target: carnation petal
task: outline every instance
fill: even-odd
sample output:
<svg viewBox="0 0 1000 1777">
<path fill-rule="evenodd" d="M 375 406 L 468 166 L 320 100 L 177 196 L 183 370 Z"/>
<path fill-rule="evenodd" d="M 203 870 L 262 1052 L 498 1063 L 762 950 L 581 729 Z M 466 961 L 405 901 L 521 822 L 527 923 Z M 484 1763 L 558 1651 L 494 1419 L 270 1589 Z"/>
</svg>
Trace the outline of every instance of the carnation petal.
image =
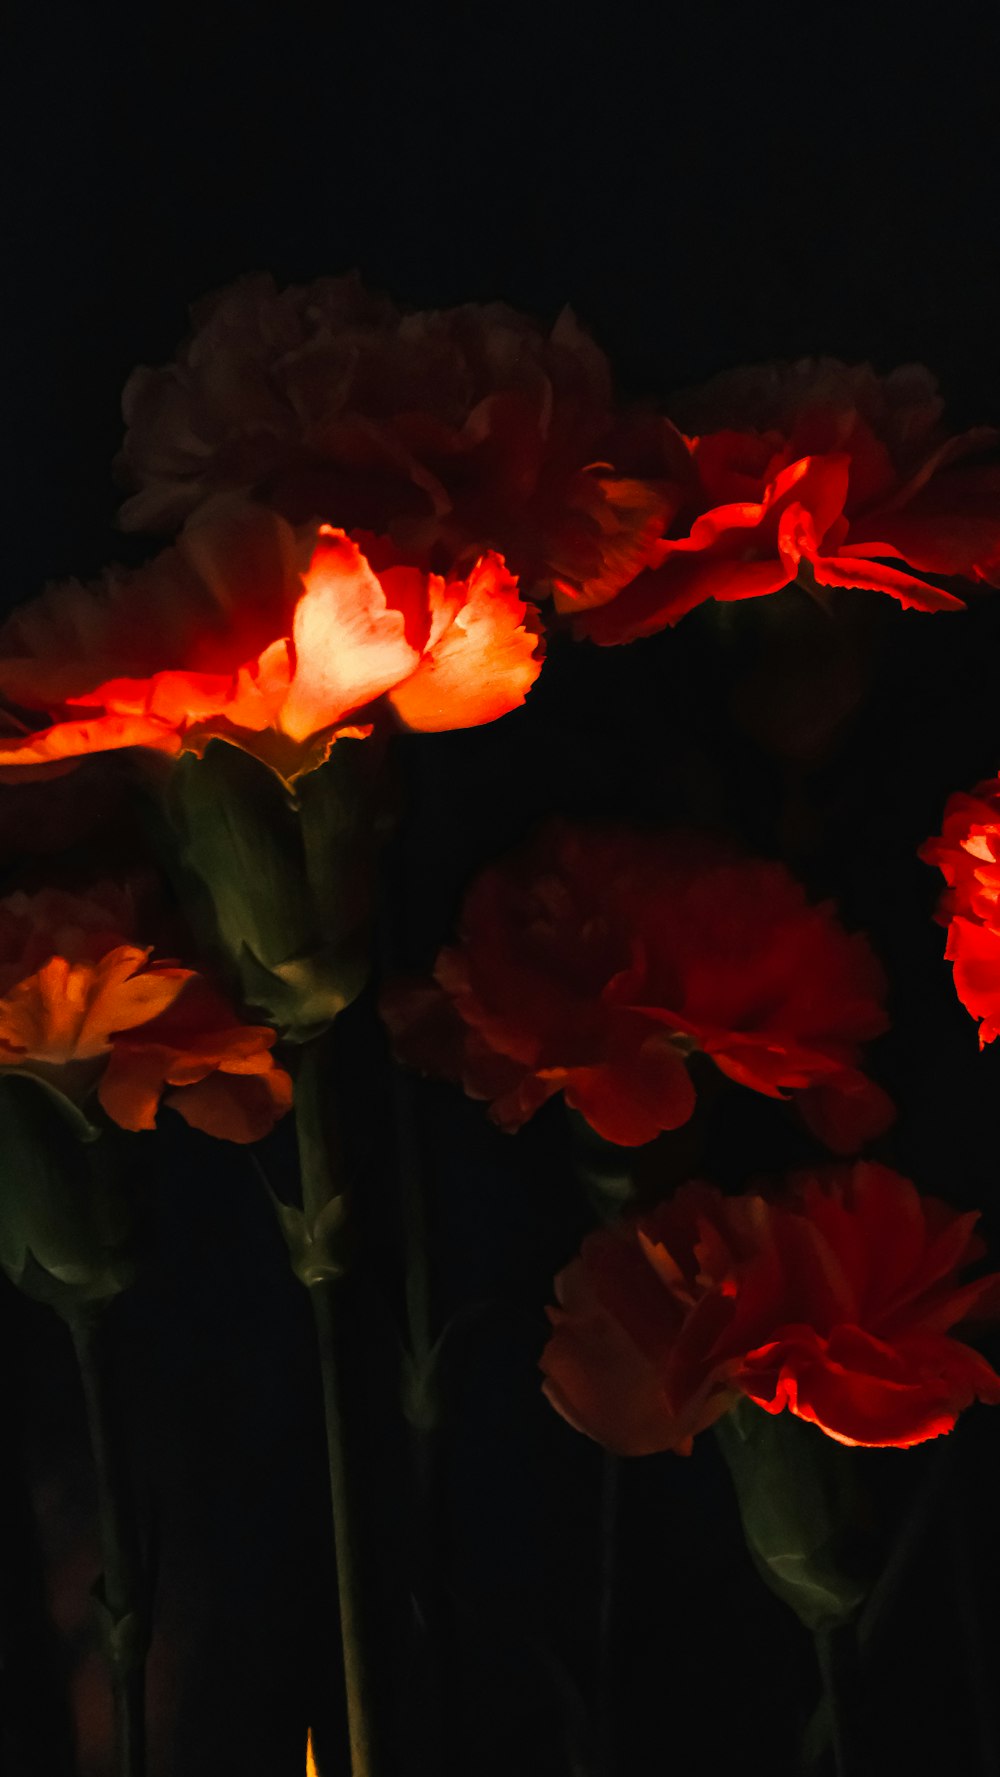
<svg viewBox="0 0 1000 1777">
<path fill-rule="evenodd" d="M 574 1068 L 567 1073 L 564 1094 L 567 1104 L 579 1111 L 602 1138 L 619 1146 L 637 1146 L 653 1140 L 662 1131 L 677 1128 L 689 1120 L 694 1108 L 696 1094 L 684 1061 L 671 1044 L 654 1041 L 646 1043 L 633 1055 L 588 1068 Z"/>
<path fill-rule="evenodd" d="M 19 767 L 61 763 L 68 759 L 81 758 L 90 754 L 143 746 L 170 754 L 180 752 L 180 742 L 176 730 L 159 719 L 142 715 L 107 714 L 88 719 L 62 722 L 24 737 L 0 739 L 0 766 Z"/>
<path fill-rule="evenodd" d="M 262 1139 L 292 1106 L 292 1084 L 289 1075 L 271 1061 L 269 1065 L 252 1073 L 217 1071 L 184 1088 L 168 1092 L 162 1102 L 179 1112 L 190 1126 L 216 1138 L 246 1145 Z"/>
<path fill-rule="evenodd" d="M 295 672 L 281 715 L 282 730 L 298 743 L 333 726 L 411 674 L 420 656 L 407 640 L 402 612 L 389 609 L 382 587 L 359 550 L 345 534 L 324 526 L 305 577 L 305 590 L 296 607 L 294 619 Z"/>
<path fill-rule="evenodd" d="M 895 1104 L 886 1091 L 857 1070 L 844 1070 L 805 1089 L 798 1098 L 798 1106 L 804 1122 L 835 1154 L 852 1155 L 886 1131 L 895 1120 L 897 1113 Z"/>
<path fill-rule="evenodd" d="M 878 560 L 864 559 L 859 555 L 845 553 L 834 557 L 825 557 L 819 554 L 810 554 L 809 563 L 818 584 L 885 592 L 894 598 L 906 609 L 914 609 L 928 612 L 965 609 L 964 601 L 941 588 Z M 877 545 L 872 545 L 873 552 L 879 553 Z M 883 553 L 893 553 L 887 546 Z"/>
<path fill-rule="evenodd" d="M 426 732 L 468 727 L 490 722 L 522 704 L 542 665 L 539 633 L 530 624 L 533 614 L 520 597 L 514 577 L 507 572 L 501 557 L 491 553 L 479 559 L 462 588 L 451 587 L 447 621 L 441 626 L 432 619 L 430 646 L 411 675 L 389 693 L 389 699 L 401 721 L 409 728 Z"/>
</svg>

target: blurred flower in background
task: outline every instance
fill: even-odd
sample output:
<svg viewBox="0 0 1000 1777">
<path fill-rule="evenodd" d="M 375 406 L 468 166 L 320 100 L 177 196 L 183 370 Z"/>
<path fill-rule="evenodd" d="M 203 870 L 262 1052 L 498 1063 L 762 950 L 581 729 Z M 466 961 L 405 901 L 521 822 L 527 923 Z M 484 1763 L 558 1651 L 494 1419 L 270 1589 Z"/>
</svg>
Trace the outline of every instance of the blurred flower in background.
<svg viewBox="0 0 1000 1777">
<path fill-rule="evenodd" d="M 514 1131 L 556 1092 L 610 1142 L 636 1146 L 688 1121 L 696 1095 L 686 1063 L 692 1051 L 704 1052 L 727 1077 L 776 1099 L 795 1093 L 808 1124 L 836 1151 L 850 1151 L 886 1127 L 894 1113 L 886 1094 L 858 1069 L 862 1043 L 886 1029 L 883 973 L 864 936 L 845 932 L 830 903 L 814 904 L 782 864 L 743 857 L 716 841 L 692 835 L 580 828 L 557 821 L 519 852 L 483 872 L 465 896 L 458 944 L 440 952 L 432 981 L 389 984 L 382 1009 L 400 1057 L 425 1071 L 460 1080 L 469 1096 L 487 1099 L 500 1126 Z"/>
<path fill-rule="evenodd" d="M 550 329 L 500 303 L 407 314 L 349 276 L 279 290 L 268 276 L 254 276 L 208 297 L 193 310 L 193 331 L 170 366 L 134 371 L 123 396 L 127 432 L 118 472 L 135 491 L 121 509 L 124 528 L 169 533 L 218 489 L 245 491 L 297 523 L 317 518 L 387 535 L 407 559 L 447 573 L 489 550 L 499 549 L 531 598 L 552 595 L 569 609 L 605 601 L 642 569 L 678 505 L 688 466 L 686 446 L 667 419 L 616 404 L 609 362 L 566 310 Z"/>
</svg>

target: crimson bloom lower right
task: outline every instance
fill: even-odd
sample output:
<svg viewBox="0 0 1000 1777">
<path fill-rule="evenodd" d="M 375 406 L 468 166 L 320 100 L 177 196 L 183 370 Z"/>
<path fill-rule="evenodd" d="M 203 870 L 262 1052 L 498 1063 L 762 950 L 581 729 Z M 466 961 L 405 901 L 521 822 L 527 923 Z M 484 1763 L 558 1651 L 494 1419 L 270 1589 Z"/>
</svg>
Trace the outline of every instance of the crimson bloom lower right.
<svg viewBox="0 0 1000 1777">
<path fill-rule="evenodd" d="M 968 1319 L 993 1320 L 1000 1311 L 1000 1272 L 963 1281 L 961 1274 L 985 1254 L 975 1229 L 978 1213 L 960 1213 L 885 1166 L 861 1161 L 793 1175 L 781 1191 L 727 1197 L 711 1184 L 690 1182 L 651 1214 L 593 1233 L 556 1281 L 557 1307 L 548 1310 L 554 1328 L 541 1360 L 547 1398 L 571 1423 L 617 1454 L 638 1455 L 673 1449 L 687 1454 L 695 1437 L 745 1396 L 772 1414 L 787 1410 L 843 1444 L 906 1448 L 951 1430 L 960 1412 L 976 1399 L 1000 1404 L 1000 1375 L 956 1330 Z"/>
</svg>

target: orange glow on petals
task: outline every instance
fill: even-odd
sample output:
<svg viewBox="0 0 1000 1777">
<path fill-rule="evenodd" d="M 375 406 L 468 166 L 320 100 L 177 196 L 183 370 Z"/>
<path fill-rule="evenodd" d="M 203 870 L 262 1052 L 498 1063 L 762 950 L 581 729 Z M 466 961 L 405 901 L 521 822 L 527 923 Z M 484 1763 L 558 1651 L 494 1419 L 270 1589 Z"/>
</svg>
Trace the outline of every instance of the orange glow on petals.
<svg viewBox="0 0 1000 1777">
<path fill-rule="evenodd" d="M 0 696 L 51 719 L 35 732 L 0 738 L 0 771 L 60 765 L 89 754 L 130 747 L 199 754 L 214 736 L 259 756 L 290 781 L 321 764 L 339 735 L 368 735 L 377 706 L 386 699 L 403 725 L 418 730 L 444 730 L 488 723 L 520 705 L 542 666 L 538 616 L 523 600 L 501 557 L 489 552 L 462 578 L 448 581 L 405 564 L 376 572 L 358 544 L 329 524 L 302 536 L 274 514 L 259 513 L 203 519 L 171 550 L 122 586 L 55 589 L 0 630 Z M 126 674 L 118 635 L 139 605 L 149 609 L 146 671 L 134 642 Z M 240 656 L 251 636 L 240 605 L 249 585 L 257 601 L 250 630 L 258 644 L 267 623 L 273 636 L 256 654 Z M 254 566 L 267 582 L 267 598 L 253 582 Z M 193 569 L 202 578 L 200 596 L 192 596 Z M 201 670 L 208 661 L 226 669 Z"/>
</svg>

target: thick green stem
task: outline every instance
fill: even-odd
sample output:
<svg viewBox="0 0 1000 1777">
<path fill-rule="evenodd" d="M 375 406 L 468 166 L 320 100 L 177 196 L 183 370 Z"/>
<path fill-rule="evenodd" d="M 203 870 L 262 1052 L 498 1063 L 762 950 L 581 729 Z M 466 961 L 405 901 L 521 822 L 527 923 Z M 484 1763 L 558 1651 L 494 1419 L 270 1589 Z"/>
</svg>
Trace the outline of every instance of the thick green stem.
<svg viewBox="0 0 1000 1777">
<path fill-rule="evenodd" d="M 144 1570 L 134 1500 L 115 1401 L 102 1348 L 103 1317 L 81 1310 L 69 1322 L 81 1378 L 96 1481 L 103 1571 L 100 1584 L 106 1658 L 109 1662 L 113 1687 L 117 1777 L 144 1777 L 146 1758 L 145 1731 L 145 1667 L 148 1636 Z"/>
<path fill-rule="evenodd" d="M 377 1769 L 370 1676 L 366 1648 L 359 1549 L 345 1428 L 344 1391 L 345 1334 L 343 1324 L 344 1295 L 341 1280 L 326 1278 L 309 1287 L 321 1369 L 350 1753 L 351 1777 L 374 1777 Z M 303 1210 L 307 1225 L 312 1226 L 334 1197 L 344 1198 L 345 1184 L 333 1152 L 331 1092 L 322 1075 L 325 1045 L 315 1042 L 304 1048 L 296 1084 L 296 1112 L 302 1178 Z"/>
</svg>

